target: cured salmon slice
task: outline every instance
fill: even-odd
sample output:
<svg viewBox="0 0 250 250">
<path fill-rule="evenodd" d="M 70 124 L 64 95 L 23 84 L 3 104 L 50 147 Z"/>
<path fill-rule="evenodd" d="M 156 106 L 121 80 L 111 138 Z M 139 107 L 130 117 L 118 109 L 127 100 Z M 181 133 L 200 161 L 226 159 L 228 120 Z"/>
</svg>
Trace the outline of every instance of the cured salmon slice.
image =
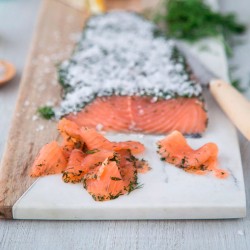
<svg viewBox="0 0 250 250">
<path fill-rule="evenodd" d="M 145 149 L 144 145 L 139 142 L 134 141 L 116 142 L 111 142 L 93 128 L 91 129 L 84 127 L 85 128 L 81 128 L 81 137 L 84 142 L 89 150 L 98 149 L 104 149 L 114 151 L 118 151 L 122 149 L 127 149 L 131 150 L 131 152 L 135 154 L 142 153 Z"/>
<path fill-rule="evenodd" d="M 95 128 L 99 125 L 106 131 L 133 132 L 139 132 L 149 134 L 165 134 L 177 130 L 184 134 L 201 134 L 205 131 L 207 124 L 207 114 L 204 107 L 204 103 L 197 98 L 186 98 L 182 97 L 168 100 L 162 99 L 155 100 L 151 97 L 129 96 L 109 96 L 111 97 L 100 98 L 102 97 L 97 98 L 79 112 L 75 114 L 71 113 L 66 118 L 74 122 L 79 126 Z"/>
<path fill-rule="evenodd" d="M 58 125 L 58 129 L 63 138 L 62 146 L 59 146 L 57 142 L 53 141 L 42 148 L 36 158 L 31 170 L 31 177 L 35 177 L 59 173 L 63 173 L 62 178 L 65 183 L 78 183 L 82 182 L 87 191 L 92 195 L 95 200 L 100 201 L 104 201 L 114 199 L 124 194 L 129 193 L 136 189 L 140 188 L 137 182 L 137 169 L 141 172 L 145 171 L 149 168 L 144 160 L 140 160 L 133 156 L 133 154 L 144 152 L 144 145 L 136 141 L 112 142 L 107 139 L 95 130 L 84 127 L 80 127 L 74 122 L 63 118 Z"/>
<path fill-rule="evenodd" d="M 123 149 L 119 151 L 118 152 L 119 166 L 119 170 L 123 181 L 124 183 L 124 190 L 125 190 L 129 193 L 136 187 L 137 183 L 137 174 L 136 161 L 137 159 L 132 155 L 130 150 Z"/>
<path fill-rule="evenodd" d="M 76 123 L 64 118 L 58 122 L 58 126 L 57 127 L 59 131 L 64 138 L 68 139 L 68 138 L 76 140 L 81 140 L 80 129 L 78 125 Z"/>
<path fill-rule="evenodd" d="M 57 127 L 59 131 L 63 138 L 62 148 L 63 148 L 66 158 L 67 157 L 68 159 L 73 149 L 83 149 L 84 145 L 84 143 L 81 139 L 80 133 L 80 129 L 77 124 L 71 121 L 64 118 L 58 122 L 58 126 Z"/>
<path fill-rule="evenodd" d="M 110 161 L 106 160 L 92 172 L 92 175 L 87 175 L 84 179 L 84 186 L 86 189 L 92 196 L 96 201 L 102 201 L 109 200 L 117 198 L 124 193 L 124 183 L 123 181 L 116 162 L 114 161 Z"/>
<path fill-rule="evenodd" d="M 196 150 L 192 149 L 187 143 L 187 142 L 183 135 L 179 131 L 174 131 L 163 139 L 158 142 L 158 152 L 160 155 L 162 160 L 172 164 L 184 170 L 184 171 L 202 175 L 212 171 L 216 177 L 223 178 L 227 177 L 228 175 L 227 171 L 218 168 L 218 148 L 216 144 L 212 143 L 208 143 Z"/>
<path fill-rule="evenodd" d="M 84 160 L 83 161 L 83 165 L 87 166 L 88 170 L 89 169 L 94 166 L 105 161 L 107 159 L 114 158 L 115 156 L 115 152 L 113 151 L 97 149 L 95 150 L 86 152 L 87 154 Z"/>
<path fill-rule="evenodd" d="M 52 141 L 52 142 L 43 146 L 35 160 L 32 166 L 30 175 L 32 176 L 30 177 L 38 177 L 53 174 L 62 173 L 65 169 L 67 165 L 67 160 L 64 153 L 62 148 L 60 147 L 56 141 Z"/>
<path fill-rule="evenodd" d="M 141 187 L 137 181 L 137 169 L 139 160 L 132 155 L 130 149 L 122 149 L 113 154 L 113 158 L 110 157 L 105 159 L 102 163 L 99 162 L 92 166 L 86 175 L 84 175 L 84 185 L 88 192 L 92 195 L 95 200 L 102 201 L 114 199 L 121 195 L 132 192 L 132 191 Z M 107 175 L 102 176 L 104 172 L 110 175 L 112 170 L 112 177 L 108 178 Z M 119 181 L 119 183 L 113 182 L 113 186 L 109 184 L 111 178 L 112 181 Z M 142 161 L 141 165 L 147 165 L 145 161 Z M 95 160 L 94 156 L 92 160 Z"/>
<path fill-rule="evenodd" d="M 80 150 L 78 149 L 73 149 L 70 155 L 68 163 L 66 168 L 64 172 L 62 177 L 64 181 L 64 182 L 69 183 L 67 182 L 74 183 L 79 183 L 84 175 L 85 174 L 86 174 L 88 170 L 83 163 L 83 159 L 84 160 L 86 155 Z"/>
<path fill-rule="evenodd" d="M 85 153 L 81 150 L 77 149 L 73 149 L 70 155 L 68 164 L 63 174 L 63 178 L 64 182 L 69 183 L 67 182 L 74 183 L 78 183 L 82 180 L 83 176 L 87 174 L 90 175 L 96 167 L 106 160 L 113 158 L 113 160 L 116 156 L 114 151 L 102 150 L 97 149 L 95 150 L 89 150 Z"/>
</svg>

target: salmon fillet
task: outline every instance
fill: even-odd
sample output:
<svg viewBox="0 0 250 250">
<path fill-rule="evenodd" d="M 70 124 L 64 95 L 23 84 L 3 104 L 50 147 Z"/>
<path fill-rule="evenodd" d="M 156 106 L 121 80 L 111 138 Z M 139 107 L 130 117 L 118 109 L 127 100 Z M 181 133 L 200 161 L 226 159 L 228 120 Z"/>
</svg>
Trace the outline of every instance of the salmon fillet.
<svg viewBox="0 0 250 250">
<path fill-rule="evenodd" d="M 81 126 L 99 130 L 121 132 L 136 132 L 148 134 L 165 134 L 174 130 L 193 135 L 200 134 L 205 131 L 207 123 L 207 116 L 202 99 L 202 89 L 182 54 L 178 50 L 174 42 L 163 34 L 155 24 L 135 13 L 124 11 L 114 11 L 91 17 L 86 24 L 82 36 L 69 59 L 62 62 L 58 69 L 59 81 L 62 85 L 64 94 L 60 107 L 55 112 L 56 117 L 60 118 L 63 116 Z"/>
<path fill-rule="evenodd" d="M 175 130 L 177 130 L 184 134 L 200 134 L 205 131 L 207 123 L 207 114 L 204 108 L 204 103 L 197 98 L 179 98 L 167 100 L 158 100 L 152 103 L 152 97 L 128 96 L 110 96 L 112 97 L 98 98 L 88 105 L 81 111 L 76 114 L 72 113 L 67 116 L 68 119 L 83 127 L 96 128 L 100 125 L 103 130 L 108 131 L 133 132 L 140 132 L 150 134 L 165 134 Z"/>
</svg>

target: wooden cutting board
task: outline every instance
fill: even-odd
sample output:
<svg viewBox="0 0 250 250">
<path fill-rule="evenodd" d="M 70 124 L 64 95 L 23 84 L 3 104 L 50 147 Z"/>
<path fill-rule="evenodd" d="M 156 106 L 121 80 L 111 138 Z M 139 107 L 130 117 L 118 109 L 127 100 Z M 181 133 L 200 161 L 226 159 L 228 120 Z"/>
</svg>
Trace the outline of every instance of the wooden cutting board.
<svg viewBox="0 0 250 250">
<path fill-rule="evenodd" d="M 80 11 L 69 6 L 61 0 L 44 0 L 41 9 L 29 57 L 24 71 L 15 113 L 8 141 L 0 169 L 0 218 L 31 219 L 156 219 L 179 218 L 236 218 L 245 216 L 245 195 L 239 149 L 235 131 L 231 124 L 214 103 L 209 94 L 205 94 L 210 111 L 213 116 L 206 135 L 200 140 L 188 140 L 194 147 L 209 140 L 216 142 L 222 149 L 222 161 L 227 164 L 233 164 L 230 170 L 232 175 L 228 181 L 223 182 L 207 177 L 195 177 L 182 172 L 172 167 L 166 175 L 164 166 L 160 166 L 140 180 L 145 183 L 143 192 L 120 198 L 112 202 L 96 203 L 83 193 L 82 187 L 75 185 L 69 186 L 60 181 L 60 176 L 53 176 L 41 178 L 36 181 L 29 177 L 29 170 L 35 156 L 42 145 L 58 137 L 55 122 L 39 119 L 36 114 L 37 107 L 48 102 L 56 104 L 60 101 L 60 88 L 57 83 L 56 72 L 56 64 L 69 57 L 78 36 L 88 15 L 86 11 Z M 140 10 L 153 3 L 149 1 L 125 0 L 108 1 L 108 9 L 119 9 Z M 225 58 L 220 54 L 222 50 L 218 45 L 213 44 L 221 61 L 206 57 L 215 66 L 217 61 L 222 62 L 220 71 L 225 74 Z M 146 143 L 151 146 L 157 138 L 146 137 Z M 167 190 L 164 195 L 154 196 L 163 188 Z M 125 139 L 123 135 L 117 135 L 111 139 Z M 183 187 L 175 188 L 182 183 L 186 183 Z M 131 135 L 131 139 L 140 138 L 135 136 Z M 227 148 L 222 148 L 227 144 L 231 145 Z M 161 164 L 152 160 L 152 164 Z M 152 182 L 152 188 L 146 184 Z M 200 187 L 202 192 L 196 193 Z M 151 157 L 150 153 L 144 157 Z"/>
</svg>

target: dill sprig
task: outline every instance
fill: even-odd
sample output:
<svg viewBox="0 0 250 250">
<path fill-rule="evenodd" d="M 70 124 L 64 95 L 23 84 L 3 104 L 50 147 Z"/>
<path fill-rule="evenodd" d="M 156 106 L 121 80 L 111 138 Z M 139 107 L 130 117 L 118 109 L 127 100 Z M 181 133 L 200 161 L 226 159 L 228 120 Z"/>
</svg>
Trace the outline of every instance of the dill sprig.
<svg viewBox="0 0 250 250">
<path fill-rule="evenodd" d="M 141 189 L 144 185 L 145 184 L 133 183 L 135 182 L 130 182 L 130 183 L 128 187 L 128 191 L 127 189 L 129 195 L 132 191 L 139 189 Z"/>
<path fill-rule="evenodd" d="M 200 0 L 163 0 L 162 6 L 156 13 L 154 18 L 156 22 L 164 27 L 166 34 L 178 39 L 182 39 L 194 42 L 207 37 L 214 37 L 219 35 L 223 33 L 227 36 L 238 34 L 242 34 L 246 29 L 244 25 L 238 22 L 237 18 L 233 13 L 227 14 L 223 14 L 215 11 L 208 5 L 204 1 Z"/>
<path fill-rule="evenodd" d="M 245 25 L 241 24 L 234 13 L 224 14 L 215 11 L 207 4 L 202 0 L 162 0 L 161 7 L 156 10 L 153 18 L 165 33 L 167 35 L 179 39 L 185 40 L 189 42 L 196 42 L 203 38 L 214 37 L 221 37 L 227 56 L 229 57 L 233 56 L 233 48 L 235 45 L 235 35 L 240 35 L 244 33 L 246 29 Z M 232 85 L 241 92 L 245 91 L 241 84 L 239 79 L 234 79 L 230 76 Z"/>
<path fill-rule="evenodd" d="M 48 120 L 54 117 L 55 115 L 55 113 L 52 107 L 50 106 L 41 106 L 43 107 L 39 107 L 37 111 L 41 117 L 42 117 Z"/>
</svg>

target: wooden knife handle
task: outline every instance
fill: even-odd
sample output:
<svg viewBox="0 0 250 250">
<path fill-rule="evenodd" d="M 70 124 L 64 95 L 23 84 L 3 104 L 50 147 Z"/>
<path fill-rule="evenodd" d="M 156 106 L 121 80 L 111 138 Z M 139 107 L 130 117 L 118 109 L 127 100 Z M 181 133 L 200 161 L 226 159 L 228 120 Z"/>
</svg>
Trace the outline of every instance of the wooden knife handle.
<svg viewBox="0 0 250 250">
<path fill-rule="evenodd" d="M 209 85 L 211 93 L 222 109 L 224 111 L 234 124 L 249 141 L 250 139 L 250 102 L 240 93 L 231 85 L 227 83 L 222 80 L 212 80 Z"/>
</svg>

